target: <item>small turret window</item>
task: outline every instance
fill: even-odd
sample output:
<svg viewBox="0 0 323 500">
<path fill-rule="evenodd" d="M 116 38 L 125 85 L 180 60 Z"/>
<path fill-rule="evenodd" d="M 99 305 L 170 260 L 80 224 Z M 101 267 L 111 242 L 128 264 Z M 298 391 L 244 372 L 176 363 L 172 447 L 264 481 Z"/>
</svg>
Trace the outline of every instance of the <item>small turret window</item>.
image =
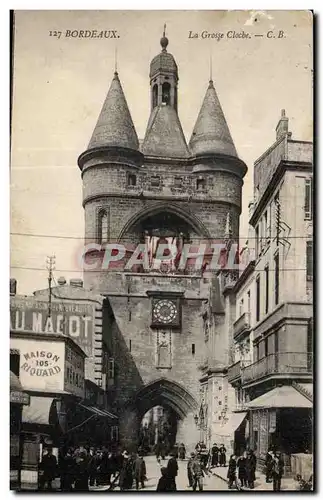
<svg viewBox="0 0 323 500">
<path fill-rule="evenodd" d="M 99 223 L 98 225 L 99 241 L 102 245 L 103 244 L 107 243 L 109 239 L 109 228 L 108 215 L 106 211 L 102 210 L 99 214 Z"/>
<path fill-rule="evenodd" d="M 170 88 L 171 88 L 169 83 L 168 82 L 164 82 L 162 86 L 162 103 L 165 103 L 166 105 L 170 104 Z"/>
<path fill-rule="evenodd" d="M 137 180 L 136 175 L 132 174 L 129 174 L 128 177 L 128 186 L 136 186 L 136 184 Z"/>
<path fill-rule="evenodd" d="M 197 179 L 197 184 L 196 184 L 198 192 L 199 191 L 203 191 L 205 188 L 206 182 L 205 184 L 205 179 L 201 178 L 199 179 Z"/>
<path fill-rule="evenodd" d="M 153 102 L 152 104 L 154 109 L 157 106 L 158 102 L 158 86 L 156 83 L 153 87 L 153 92 L 152 90 L 153 96 Z"/>
</svg>

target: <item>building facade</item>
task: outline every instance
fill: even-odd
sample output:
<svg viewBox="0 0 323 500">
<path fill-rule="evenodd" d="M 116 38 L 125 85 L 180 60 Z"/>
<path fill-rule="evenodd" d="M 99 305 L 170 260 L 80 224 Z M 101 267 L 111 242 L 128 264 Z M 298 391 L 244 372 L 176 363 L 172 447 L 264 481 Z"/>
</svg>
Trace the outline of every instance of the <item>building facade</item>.
<svg viewBox="0 0 323 500">
<path fill-rule="evenodd" d="M 19 435 L 20 455 L 20 484 L 23 489 L 37 489 L 39 480 L 39 465 L 44 451 L 48 447 L 52 447 L 58 459 L 68 446 L 88 445 L 113 446 L 118 444 L 118 418 L 109 411 L 109 391 L 108 386 L 113 378 L 113 373 L 107 373 L 112 362 L 102 331 L 102 299 L 84 290 L 80 280 L 72 280 L 69 286 L 65 280 L 59 278 L 57 286 L 50 289 L 36 291 L 32 297 L 16 295 L 16 283 L 11 282 L 10 313 L 10 353 L 11 371 L 18 378 L 22 388 L 30 400 L 20 408 L 21 422 Z"/>
<path fill-rule="evenodd" d="M 177 439 L 192 447 L 201 435 L 194 418 L 200 412 L 203 401 L 200 395 L 201 371 L 205 358 L 205 345 L 203 330 L 203 303 L 209 299 L 213 281 L 192 265 L 181 270 L 178 259 L 186 242 L 198 247 L 202 241 L 223 240 L 229 217 L 232 239 L 238 240 L 242 184 L 247 168 L 238 156 L 213 83 L 210 81 L 190 140 L 187 145 L 181 126 L 178 112 L 180 101 L 178 90 L 179 71 L 174 57 L 167 51 L 168 39 L 164 36 L 161 40 L 162 51 L 150 62 L 150 74 L 151 112 L 143 141 L 139 142 L 118 74 L 115 74 L 88 147 L 80 156 L 78 161 L 83 181 L 83 202 L 85 218 L 86 264 L 84 271 L 85 286 L 107 298 L 105 326 L 112 340 L 115 363 L 115 389 L 113 397 L 115 411 L 123 415 L 120 427 L 123 442 L 128 446 L 135 442 L 142 417 L 152 406 L 161 405 L 177 417 Z M 116 243 L 125 245 L 127 250 L 123 259 L 112 259 L 108 252 L 108 260 L 119 261 L 108 270 L 102 270 L 102 262 L 107 262 L 107 250 Z M 155 267 L 160 245 L 166 244 L 176 248 L 176 257 Z M 210 360 L 213 372 L 221 388 L 225 360 Z M 148 260 L 148 268 L 139 261 L 135 250 L 138 242 Z M 217 332 L 219 345 L 226 344 L 225 329 Z M 128 270 L 125 265 L 131 258 L 136 260 Z"/>
<path fill-rule="evenodd" d="M 286 473 L 291 472 L 291 458 L 294 454 L 311 452 L 313 427 L 312 415 L 313 395 L 313 305 L 313 253 L 312 249 L 313 227 L 313 193 L 312 189 L 313 149 L 312 143 L 292 139 L 288 126 L 288 119 L 283 110 L 276 129 L 276 141 L 254 164 L 254 180 L 255 200 L 250 221 L 255 237 L 255 260 L 250 263 L 235 285 L 237 318 L 234 327 L 233 348 L 240 353 L 228 373 L 230 382 L 237 393 L 239 401 L 248 412 L 249 430 L 248 445 L 256 451 L 259 465 L 263 465 L 268 448 L 279 448 L 284 454 Z"/>
</svg>

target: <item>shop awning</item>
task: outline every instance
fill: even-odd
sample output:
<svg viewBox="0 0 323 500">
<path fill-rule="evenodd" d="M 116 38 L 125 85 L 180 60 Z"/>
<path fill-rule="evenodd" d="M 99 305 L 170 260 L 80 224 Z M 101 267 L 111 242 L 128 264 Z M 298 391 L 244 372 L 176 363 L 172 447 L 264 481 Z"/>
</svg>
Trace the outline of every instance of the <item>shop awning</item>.
<svg viewBox="0 0 323 500">
<path fill-rule="evenodd" d="M 79 406 L 98 416 L 105 418 L 114 419 L 112 420 L 117 420 L 118 417 L 107 411 L 107 410 L 90 405 L 80 403 Z"/>
<path fill-rule="evenodd" d="M 279 408 L 312 408 L 312 402 L 304 396 L 292 386 L 280 386 L 282 387 L 277 387 L 253 400 L 249 402 L 246 406 L 251 409 Z"/>
<path fill-rule="evenodd" d="M 311 383 L 302 383 L 298 382 L 292 385 L 297 389 L 295 390 L 297 390 L 302 393 L 303 392 L 306 397 L 311 401 L 313 401 L 313 384 Z"/>
<path fill-rule="evenodd" d="M 233 436 L 234 432 L 239 428 L 245 418 L 247 414 L 247 412 L 240 412 L 238 413 L 232 413 L 229 418 L 228 422 L 227 422 L 222 426 L 218 426 L 215 431 L 218 436 Z"/>
<path fill-rule="evenodd" d="M 22 423 L 28 423 L 48 425 L 50 424 L 49 420 L 50 412 L 54 399 L 55 398 L 50 397 L 46 397 L 30 396 L 30 406 L 23 406 L 22 419 Z"/>
</svg>

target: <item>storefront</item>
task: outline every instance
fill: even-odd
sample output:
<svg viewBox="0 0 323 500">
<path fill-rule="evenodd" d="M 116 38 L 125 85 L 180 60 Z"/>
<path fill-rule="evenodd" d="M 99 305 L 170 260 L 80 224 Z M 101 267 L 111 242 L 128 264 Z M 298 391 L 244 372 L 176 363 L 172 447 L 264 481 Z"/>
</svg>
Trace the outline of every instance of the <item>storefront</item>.
<svg viewBox="0 0 323 500">
<path fill-rule="evenodd" d="M 21 434 L 21 427 L 23 406 L 29 405 L 30 400 L 29 395 L 24 392 L 18 377 L 10 370 L 10 490 L 19 490 L 21 485 L 21 467 L 22 457 Z"/>
<path fill-rule="evenodd" d="M 246 418 L 247 416 L 247 412 L 238 412 L 229 414 L 228 418 L 223 425 L 217 425 L 214 431 L 214 442 L 216 442 L 218 446 L 223 444 L 227 451 L 227 457 L 233 453 L 238 454 L 242 453 L 245 449 L 246 443 L 246 439 L 245 441 L 247 422 Z"/>
<path fill-rule="evenodd" d="M 273 389 L 246 404 L 250 409 L 249 413 L 251 434 L 250 439 L 250 445 L 255 451 L 258 461 L 258 465 L 260 468 L 264 467 L 266 455 L 269 449 L 273 449 L 281 451 L 285 465 L 284 475 L 292 475 L 292 468 L 291 459 L 292 455 L 305 453 L 310 454 L 312 447 L 312 402 L 293 387 L 285 385 Z"/>
<path fill-rule="evenodd" d="M 11 331 L 11 347 L 17 354 L 19 358 L 18 364 L 20 381 L 29 397 L 30 404 L 23 407 L 21 418 L 20 436 L 21 450 L 21 490 L 37 490 L 39 482 L 39 465 L 45 450 L 49 447 L 53 449 L 53 453 L 58 457 L 67 428 L 67 413 L 73 418 L 75 408 L 84 397 L 84 360 L 86 356 L 84 352 L 71 338 L 51 333 L 44 334 L 40 333 L 19 331 Z"/>
</svg>

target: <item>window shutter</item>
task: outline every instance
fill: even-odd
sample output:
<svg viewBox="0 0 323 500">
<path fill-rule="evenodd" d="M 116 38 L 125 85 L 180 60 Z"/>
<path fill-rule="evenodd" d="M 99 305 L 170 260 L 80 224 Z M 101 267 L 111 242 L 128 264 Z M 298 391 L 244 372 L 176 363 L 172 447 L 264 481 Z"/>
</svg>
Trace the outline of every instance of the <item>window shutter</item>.
<svg viewBox="0 0 323 500">
<path fill-rule="evenodd" d="M 313 256 L 312 241 L 307 241 L 306 246 L 306 277 L 307 281 L 312 281 L 313 277 Z"/>
</svg>

